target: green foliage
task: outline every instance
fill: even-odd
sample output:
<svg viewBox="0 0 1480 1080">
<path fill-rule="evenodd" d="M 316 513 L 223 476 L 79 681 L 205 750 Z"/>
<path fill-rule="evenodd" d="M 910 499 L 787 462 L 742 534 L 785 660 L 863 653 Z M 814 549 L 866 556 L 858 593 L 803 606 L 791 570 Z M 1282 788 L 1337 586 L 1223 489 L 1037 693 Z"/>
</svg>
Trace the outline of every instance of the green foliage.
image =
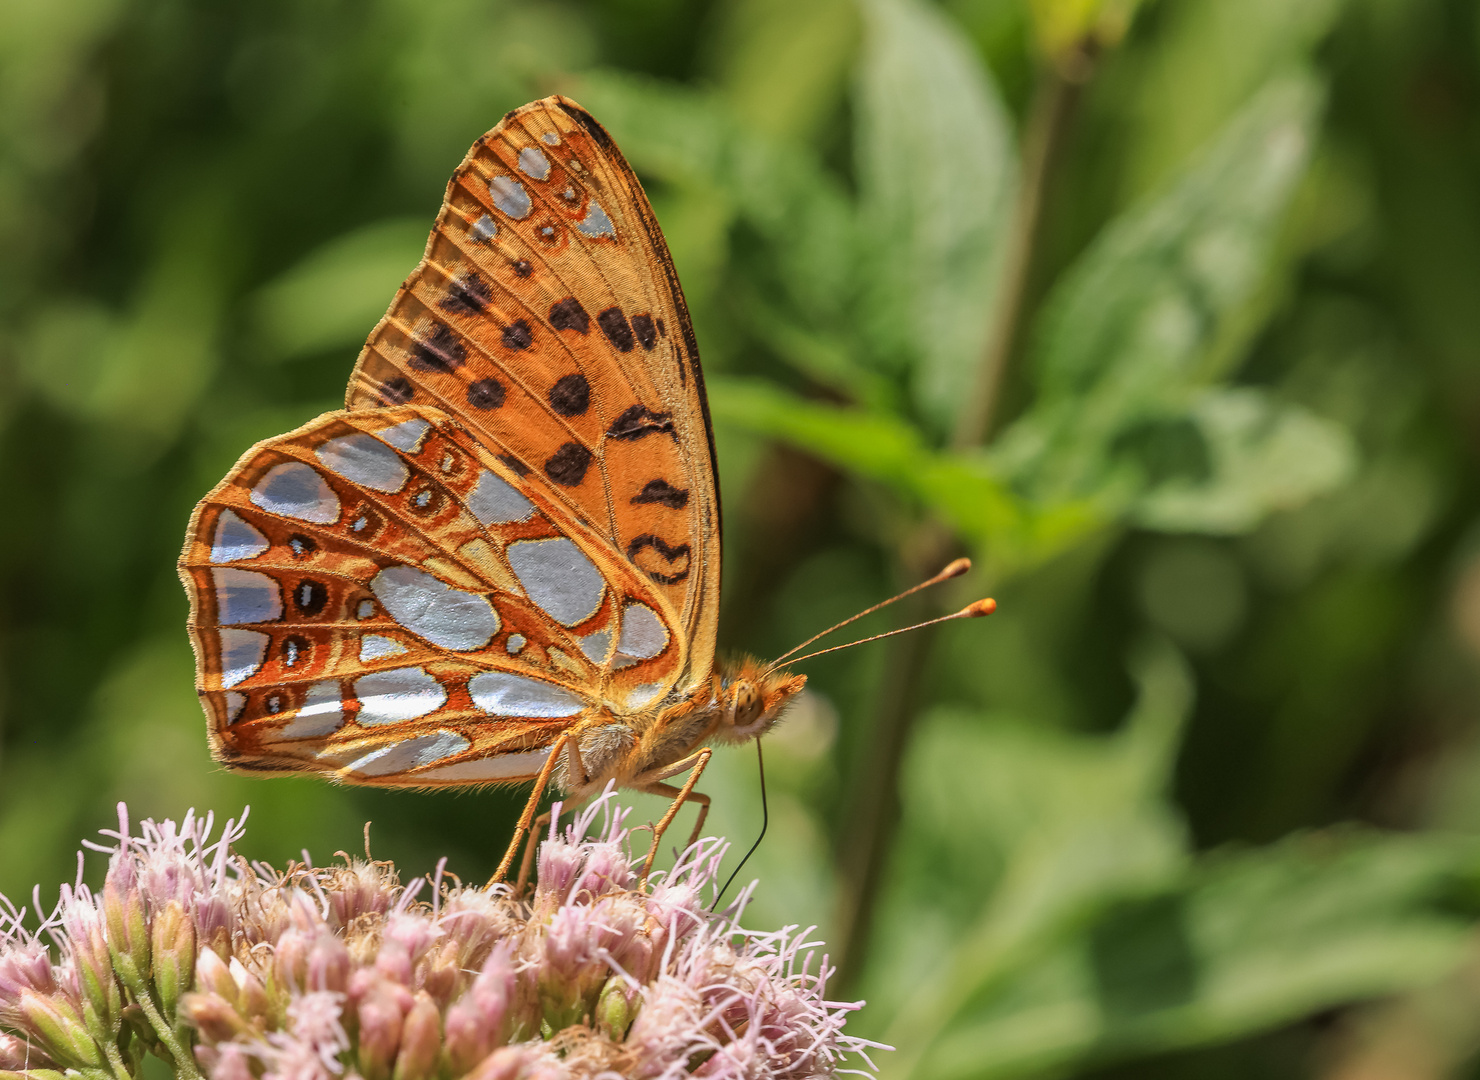
<svg viewBox="0 0 1480 1080">
<path fill-rule="evenodd" d="M 339 405 L 352 357 L 421 251 L 445 180 L 470 143 L 510 107 L 552 90 L 575 96 L 608 126 L 648 187 L 683 278 L 706 361 L 726 499 L 725 647 L 773 655 L 915 580 L 943 537 L 979 561 L 941 611 L 992 591 L 1002 606 L 992 620 L 947 624 L 922 649 L 894 790 L 861 790 L 890 746 L 882 724 L 909 657 L 873 645 L 807 664 L 812 692 L 766 745 L 772 828 L 750 867 L 762 880 L 750 923 L 812 922 L 841 947 L 851 812 L 863 798 L 900 809 L 868 932 L 850 957 L 844 992 L 870 999 L 855 1029 L 900 1047 L 880 1061 L 887 1078 L 1233 1074 L 1246 1052 L 1298 1072 L 1308 1052 L 1361 1065 L 1361 1045 L 1308 1019 L 1379 999 L 1447 997 L 1468 1021 L 1419 1035 L 1458 1063 L 1480 1033 L 1480 999 L 1457 970 L 1476 929 L 1480 596 L 1474 451 L 1480 166 L 1469 128 L 1480 72 L 1474 12 L 1456 0 L 1196 0 L 1148 5 L 1074 0 L 730 0 L 269 4 L 69 0 L 0 7 L 0 434 L 5 452 L 0 671 L 0 892 L 72 878 L 64 855 L 125 797 L 140 815 L 253 806 L 252 857 L 358 850 L 369 817 L 375 853 L 427 871 L 442 853 L 469 880 L 491 868 L 519 800 L 516 793 L 425 796 L 233 777 L 207 761 L 173 563 L 190 506 L 249 444 Z M 762 814 L 749 754 L 722 750 L 705 776 L 715 829 L 745 847 Z M 957 433 L 993 345 L 1013 331 L 991 437 L 966 447 Z M 1056 114 L 1055 151 L 1041 176 L 1031 150 Z M 1035 198 L 1043 212 L 1024 254 L 1013 243 Z M 1401 1005 L 1366 1012 L 1375 1046 Z M 1067 93 L 1055 114 L 1041 85 Z"/>
</svg>

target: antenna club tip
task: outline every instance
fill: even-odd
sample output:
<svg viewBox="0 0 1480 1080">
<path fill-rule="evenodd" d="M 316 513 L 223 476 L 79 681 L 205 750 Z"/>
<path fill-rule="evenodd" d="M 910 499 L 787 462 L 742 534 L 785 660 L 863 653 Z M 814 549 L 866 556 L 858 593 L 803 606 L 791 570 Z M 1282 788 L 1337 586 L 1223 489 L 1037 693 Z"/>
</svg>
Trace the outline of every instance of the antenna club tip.
<svg viewBox="0 0 1480 1080">
<path fill-rule="evenodd" d="M 969 605 L 960 612 L 960 617 L 972 618 L 990 615 L 997 610 L 997 602 L 992 598 L 983 598 Z"/>
<path fill-rule="evenodd" d="M 970 559 L 963 557 L 953 561 L 944 568 L 937 576 L 939 580 L 946 580 L 961 576 L 971 569 L 972 564 Z"/>
</svg>

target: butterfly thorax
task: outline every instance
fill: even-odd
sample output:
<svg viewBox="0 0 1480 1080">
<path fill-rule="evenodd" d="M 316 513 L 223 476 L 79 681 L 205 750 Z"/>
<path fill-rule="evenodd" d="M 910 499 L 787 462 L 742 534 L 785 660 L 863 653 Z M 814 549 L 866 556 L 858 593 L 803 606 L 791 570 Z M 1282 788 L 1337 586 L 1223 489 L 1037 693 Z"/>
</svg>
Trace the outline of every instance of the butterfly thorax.
<svg viewBox="0 0 1480 1080">
<path fill-rule="evenodd" d="M 563 783 L 566 790 L 597 791 L 614 778 L 619 786 L 639 789 L 656 779 L 656 775 L 708 743 L 737 744 L 762 736 L 779 720 L 786 707 L 804 687 L 807 677 L 769 669 L 752 657 L 742 657 L 720 663 L 708 681 L 686 697 L 650 714 L 628 717 L 617 732 L 612 724 L 594 728 L 578 743 L 587 775 L 586 785 Z"/>
</svg>

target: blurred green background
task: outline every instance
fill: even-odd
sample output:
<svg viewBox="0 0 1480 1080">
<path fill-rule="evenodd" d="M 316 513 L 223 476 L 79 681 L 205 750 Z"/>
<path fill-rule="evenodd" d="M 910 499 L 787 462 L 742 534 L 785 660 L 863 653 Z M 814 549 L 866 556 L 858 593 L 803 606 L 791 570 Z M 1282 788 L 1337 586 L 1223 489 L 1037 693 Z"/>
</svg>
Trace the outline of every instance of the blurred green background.
<svg viewBox="0 0 1480 1080">
<path fill-rule="evenodd" d="M 387 793 L 227 776 L 208 761 L 174 563 L 191 506 L 250 444 L 338 406 L 358 346 L 418 257 L 451 169 L 506 109 L 554 91 L 576 97 L 610 128 L 648 186 L 687 290 L 711 382 L 727 510 L 723 647 L 771 655 L 968 552 L 978 569 L 950 594 L 862 625 L 874 631 L 994 593 L 1000 613 L 808 663 L 812 691 L 767 743 L 771 831 L 746 873 L 761 877 L 752 924 L 817 923 L 842 968 L 834 993 L 870 999 L 852 1029 L 900 1047 L 880 1060 L 887 1078 L 1316 1076 L 1356 1080 L 1480 1075 L 1480 10 L 1460 0 L 308 0 L 0 0 L 0 892 L 51 901 L 81 839 L 108 824 L 120 798 L 139 816 L 252 810 L 246 854 L 276 861 L 357 849 L 368 818 L 376 853 L 422 874 L 444 853 L 466 878 L 490 871 L 519 802 L 516 793 Z M 720 753 L 705 778 L 718 831 L 747 847 L 761 821 L 754 762 L 746 748 Z"/>
</svg>

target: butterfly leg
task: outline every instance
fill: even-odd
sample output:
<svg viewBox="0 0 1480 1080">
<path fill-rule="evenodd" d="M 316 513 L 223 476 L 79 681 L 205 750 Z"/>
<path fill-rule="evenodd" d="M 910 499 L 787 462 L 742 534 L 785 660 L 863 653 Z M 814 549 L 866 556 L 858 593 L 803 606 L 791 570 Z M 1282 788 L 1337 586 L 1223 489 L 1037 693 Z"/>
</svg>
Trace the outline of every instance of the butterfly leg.
<svg viewBox="0 0 1480 1080">
<path fill-rule="evenodd" d="M 714 751 L 707 747 L 651 776 L 639 790 L 649 793 L 672 796 L 673 801 L 664 816 L 654 828 L 653 839 L 642 870 L 641 887 L 645 885 L 664 833 L 686 801 L 691 799 L 700 805 L 699 816 L 689 844 L 697 841 L 711 801 L 709 796 L 692 791 Z M 692 769 L 689 777 L 680 790 L 660 781 Z"/>
<path fill-rule="evenodd" d="M 586 780 L 585 772 L 573 734 L 565 733 L 557 740 L 536 780 L 507 850 L 497 870 L 488 883 L 487 888 L 502 881 L 510 867 L 521 842 L 531 831 L 536 809 L 548 783 L 549 778 L 564 752 L 570 755 L 568 780 L 571 787 L 583 786 Z M 548 821 L 548 814 L 543 820 Z"/>
</svg>

